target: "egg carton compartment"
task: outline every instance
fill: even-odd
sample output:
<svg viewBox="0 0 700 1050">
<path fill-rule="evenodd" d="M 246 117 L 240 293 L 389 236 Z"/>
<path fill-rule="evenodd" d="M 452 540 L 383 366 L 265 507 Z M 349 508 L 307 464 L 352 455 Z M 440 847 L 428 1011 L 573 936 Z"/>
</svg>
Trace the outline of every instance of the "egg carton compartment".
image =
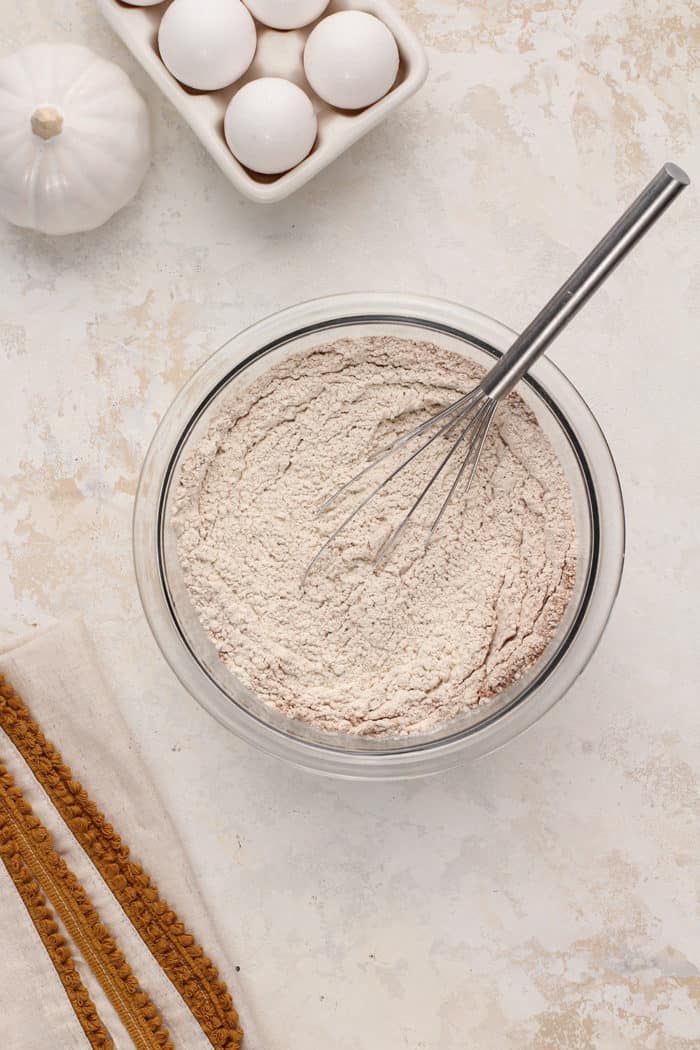
<svg viewBox="0 0 700 1050">
<path fill-rule="evenodd" d="M 118 0 L 97 0 L 98 5 L 112 27 L 153 80 L 184 118 L 232 184 L 246 197 L 258 203 L 272 203 L 286 198 L 306 183 L 420 88 L 427 76 L 428 67 L 426 55 L 416 35 L 386 0 L 332 0 L 320 19 L 300 29 L 283 31 L 268 28 L 255 19 L 258 40 L 255 58 L 244 76 L 225 88 L 214 92 L 200 92 L 187 87 L 172 76 L 160 58 L 158 46 L 158 31 L 161 20 L 171 0 L 149 7 L 130 6 Z M 399 50 L 400 62 L 397 78 L 387 95 L 359 112 L 335 109 L 315 94 L 305 77 L 302 58 L 306 41 L 315 25 L 330 14 L 345 10 L 360 10 L 375 15 L 392 31 Z M 284 77 L 301 87 L 311 99 L 318 120 L 318 135 L 310 154 L 296 167 L 280 175 L 261 175 L 246 169 L 231 153 L 224 135 L 224 117 L 231 98 L 245 83 L 266 76 Z"/>
</svg>

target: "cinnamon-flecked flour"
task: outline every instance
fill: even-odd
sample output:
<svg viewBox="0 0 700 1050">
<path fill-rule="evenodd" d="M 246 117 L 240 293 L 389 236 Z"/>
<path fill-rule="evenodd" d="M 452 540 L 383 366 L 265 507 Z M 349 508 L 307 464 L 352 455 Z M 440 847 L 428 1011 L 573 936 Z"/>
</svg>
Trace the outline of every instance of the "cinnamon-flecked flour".
<svg viewBox="0 0 700 1050">
<path fill-rule="evenodd" d="M 333 509 L 317 516 L 318 504 L 360 468 L 370 454 L 471 388 L 483 374 L 477 365 L 434 345 L 385 336 L 339 341 L 288 358 L 237 394 L 181 468 L 174 518 L 180 561 L 191 599 L 224 664 L 257 695 L 286 714 L 325 729 L 360 734 L 413 734 L 430 730 L 490 698 L 522 675 L 552 640 L 572 593 L 575 576 L 575 528 L 571 495 L 561 465 L 533 415 L 516 394 L 499 407 L 467 500 L 458 492 L 428 548 L 425 535 L 453 474 L 427 498 L 383 567 L 372 566 L 378 548 L 412 502 L 448 447 L 440 438 L 341 534 L 301 587 L 304 570 L 318 548 L 356 504 L 395 464 L 385 463 Z"/>
</svg>

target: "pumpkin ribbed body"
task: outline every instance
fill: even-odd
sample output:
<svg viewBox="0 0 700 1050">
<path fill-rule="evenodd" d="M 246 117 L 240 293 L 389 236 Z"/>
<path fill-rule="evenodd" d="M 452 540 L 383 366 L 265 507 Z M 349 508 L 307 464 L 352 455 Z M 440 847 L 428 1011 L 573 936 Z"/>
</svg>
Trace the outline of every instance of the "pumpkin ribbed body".
<svg viewBox="0 0 700 1050">
<path fill-rule="evenodd" d="M 51 234 L 64 234 L 94 229 L 134 198 L 150 162 L 150 133 L 147 107 L 124 71 L 82 46 L 70 44 L 35 44 L 0 61 L 0 212 L 12 223 Z"/>
</svg>

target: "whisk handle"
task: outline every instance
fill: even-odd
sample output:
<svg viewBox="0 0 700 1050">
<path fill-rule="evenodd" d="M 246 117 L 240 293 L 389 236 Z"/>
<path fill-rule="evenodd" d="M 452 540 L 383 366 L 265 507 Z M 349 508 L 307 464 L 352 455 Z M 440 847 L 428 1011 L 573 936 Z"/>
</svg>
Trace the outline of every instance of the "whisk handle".
<svg viewBox="0 0 700 1050">
<path fill-rule="evenodd" d="M 508 393 L 655 222 L 690 181 L 688 175 L 675 164 L 666 163 L 615 224 L 526 328 L 480 384 L 483 393 L 494 400 Z"/>
</svg>

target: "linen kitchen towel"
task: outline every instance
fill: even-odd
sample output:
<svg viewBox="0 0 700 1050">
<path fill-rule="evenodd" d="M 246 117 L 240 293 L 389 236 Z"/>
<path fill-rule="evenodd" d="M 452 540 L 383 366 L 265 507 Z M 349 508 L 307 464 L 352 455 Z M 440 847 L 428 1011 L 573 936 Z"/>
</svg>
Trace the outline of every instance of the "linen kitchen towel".
<svg viewBox="0 0 700 1050">
<path fill-rule="evenodd" d="M 90 638 L 78 618 L 34 633 L 0 649 L 0 1043 L 3 1050 L 106 1050 L 167 1050 L 237 1050 L 244 1035 L 229 991 L 231 970 L 176 833 L 100 671 Z M 261 1043 L 248 1031 L 244 1046 L 261 1050 Z"/>
</svg>

